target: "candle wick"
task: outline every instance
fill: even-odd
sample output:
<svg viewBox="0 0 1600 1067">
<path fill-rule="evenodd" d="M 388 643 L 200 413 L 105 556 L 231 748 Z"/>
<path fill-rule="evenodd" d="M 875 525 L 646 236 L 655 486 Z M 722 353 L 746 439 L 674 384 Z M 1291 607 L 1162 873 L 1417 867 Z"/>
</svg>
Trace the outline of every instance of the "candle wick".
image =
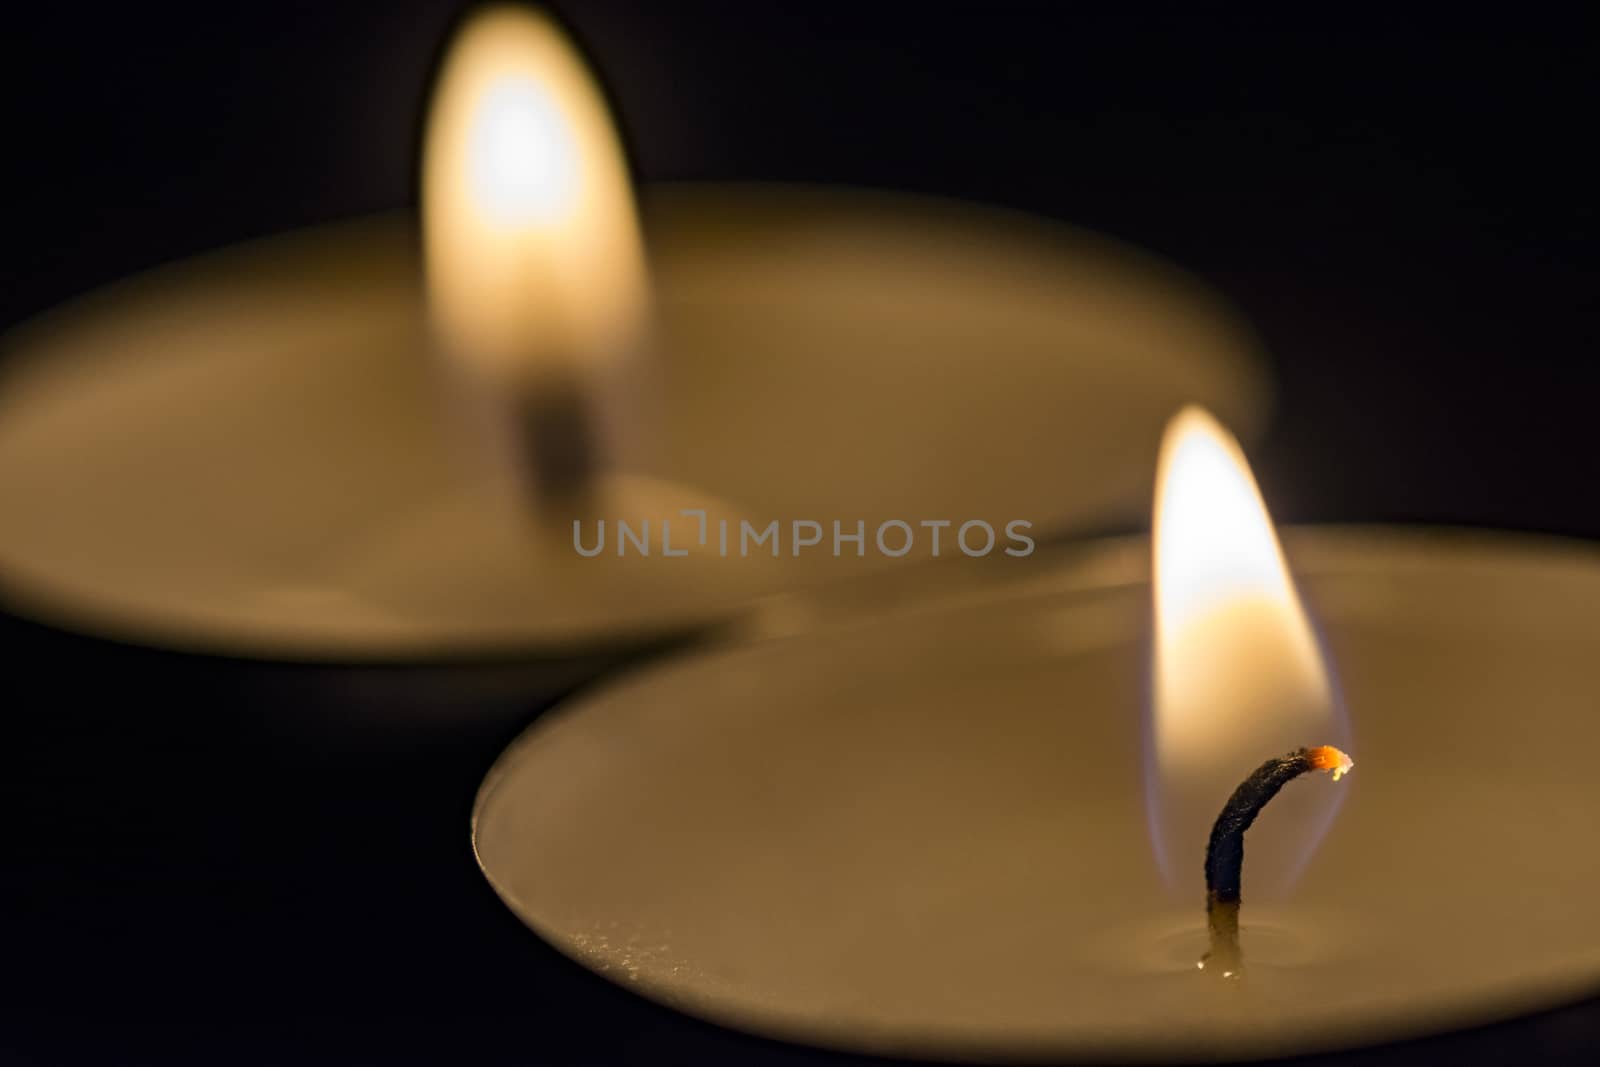
<svg viewBox="0 0 1600 1067">
<path fill-rule="evenodd" d="M 547 381 L 515 398 L 515 417 L 519 442 L 518 459 L 523 465 L 522 478 L 526 491 L 536 500 L 568 500 L 584 495 L 593 485 L 599 463 L 593 421 L 582 385 L 576 380 L 559 383 Z"/>
<path fill-rule="evenodd" d="M 1333 746 L 1304 748 L 1264 762 L 1235 789 L 1212 827 L 1205 858 L 1207 921 L 1211 947 L 1198 968 L 1231 979 L 1241 976 L 1243 961 L 1239 940 L 1239 917 L 1245 833 L 1264 808 L 1288 783 L 1311 770 L 1331 771 L 1335 781 L 1354 766 L 1349 756 Z"/>
<path fill-rule="evenodd" d="M 1199 969 L 1222 979 L 1234 980 L 1243 976 L 1243 956 L 1239 941 L 1239 902 L 1218 900 L 1208 892 L 1207 913 L 1209 949 L 1198 964 Z"/>
</svg>

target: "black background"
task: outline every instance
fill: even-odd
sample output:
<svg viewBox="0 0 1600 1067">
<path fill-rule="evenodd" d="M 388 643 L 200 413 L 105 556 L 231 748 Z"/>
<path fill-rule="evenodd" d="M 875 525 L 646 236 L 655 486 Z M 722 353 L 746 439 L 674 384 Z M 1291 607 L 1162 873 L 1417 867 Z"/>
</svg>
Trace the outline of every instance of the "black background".
<svg viewBox="0 0 1600 1067">
<path fill-rule="evenodd" d="M 889 186 L 999 203 L 1103 230 L 1167 254 L 1231 296 L 1262 332 L 1281 385 L 1276 423 L 1252 459 L 1281 521 L 1416 520 L 1600 536 L 1596 272 L 1594 27 L 1584 16 L 1515 10 L 1365 15 L 1035 6 L 660 4 L 559 4 L 604 75 L 642 180 L 756 178 Z M 561 688 L 532 670 L 317 668 L 243 663 L 127 648 L 0 616 L 5 740 L 0 743 L 4 881 L 0 1052 L 14 1062 L 834 1062 L 835 1057 L 731 1034 L 649 1005 L 562 960 L 505 913 L 472 865 L 464 828 L 476 782 L 501 746 Z M 4 22 L 4 241 L 0 326 L 144 267 L 254 236 L 414 202 L 418 121 L 430 70 L 459 4 L 24 5 Z M 1571 1057 L 1600 1047 L 1600 1003 L 1340 1062 L 1385 1063 L 1441 1054 L 1472 1062 Z"/>
</svg>

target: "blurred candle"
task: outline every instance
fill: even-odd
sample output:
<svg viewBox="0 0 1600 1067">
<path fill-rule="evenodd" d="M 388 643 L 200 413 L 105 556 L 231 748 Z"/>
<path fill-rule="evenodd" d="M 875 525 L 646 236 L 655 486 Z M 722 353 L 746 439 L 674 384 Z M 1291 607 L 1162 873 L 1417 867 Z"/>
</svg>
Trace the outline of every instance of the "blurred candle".
<svg viewBox="0 0 1600 1067">
<path fill-rule="evenodd" d="M 1258 424 L 1268 398 L 1251 332 L 1191 279 L 1123 245 L 1040 220 L 927 199 L 834 189 L 708 186 L 655 191 L 637 216 L 617 133 L 581 56 L 547 17 L 502 6 L 469 17 L 446 53 L 424 130 L 420 243 L 412 219 L 377 219 L 288 235 L 165 268 L 49 314 L 8 336 L 0 401 L 0 554 L 11 604 L 56 621 L 129 639 L 250 655 L 359 660 L 554 654 L 639 647 L 731 618 L 767 596 L 910 562 L 873 549 L 770 553 L 721 550 L 720 521 L 736 523 L 852 533 L 897 521 L 919 532 L 910 560 L 932 555 L 929 531 L 979 521 L 998 531 L 1017 521 L 1036 539 L 1120 520 L 1140 496 L 1161 419 L 1184 401 L 1211 403 L 1247 429 Z M 608 550 L 593 558 L 577 552 L 570 519 L 610 523 Z M 650 544 L 650 553 L 618 554 L 622 521 Z"/>
</svg>

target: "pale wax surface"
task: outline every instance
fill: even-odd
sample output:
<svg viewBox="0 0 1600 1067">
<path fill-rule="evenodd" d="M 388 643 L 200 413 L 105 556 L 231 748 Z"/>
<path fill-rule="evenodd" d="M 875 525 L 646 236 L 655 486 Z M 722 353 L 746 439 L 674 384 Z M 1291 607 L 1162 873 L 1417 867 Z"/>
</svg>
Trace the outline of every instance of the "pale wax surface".
<svg viewBox="0 0 1600 1067">
<path fill-rule="evenodd" d="M 30 613 L 77 628 L 181 647 L 318 659 L 508 654 L 626 641 L 728 617 L 762 595 L 860 572 L 885 558 L 724 559 L 702 551 L 687 559 L 579 559 L 562 529 L 532 533 L 505 516 L 479 483 L 427 337 L 414 226 L 406 217 L 381 217 L 257 242 L 138 277 L 47 315 L 10 335 L 0 394 L 0 556 L 10 597 Z M 686 506 L 779 522 L 990 521 L 1029 520 L 1038 535 L 1119 521 L 1143 506 L 1161 423 L 1184 402 L 1204 403 L 1245 436 L 1261 424 L 1267 396 L 1253 338 L 1223 305 L 1178 271 L 1107 239 L 1007 213 L 865 192 L 710 186 L 660 191 L 644 205 L 659 330 L 637 423 L 612 428 L 617 470 L 603 494 L 606 511 L 669 518 Z"/>
<path fill-rule="evenodd" d="M 1206 944 L 1199 869 L 1190 892 L 1167 893 L 1155 871 L 1142 804 L 1143 655 L 1149 615 L 1148 542 L 1133 539 L 1010 572 L 998 564 L 952 577 L 942 600 L 858 592 L 855 602 L 800 610 L 746 642 L 675 661 L 600 689 L 542 718 L 501 758 L 479 793 L 474 840 L 481 867 L 509 907 L 557 947 L 624 986 L 719 1022 L 823 1045 L 908 1055 L 1205 1058 L 1288 1054 L 1417 1035 L 1549 1006 L 1585 992 L 1600 975 L 1600 925 L 1592 906 L 1600 856 L 1588 843 L 1600 818 L 1600 787 L 1587 760 L 1559 757 L 1600 745 L 1600 557 L 1591 546 L 1441 530 L 1288 530 L 1284 541 L 1350 708 L 1356 769 L 1343 782 L 1308 776 L 1290 789 L 1347 789 L 1344 807 L 1292 894 L 1281 902 L 1251 906 L 1250 869 L 1283 859 L 1247 845 L 1242 920 L 1246 981 L 1221 982 L 1195 968 Z"/>
</svg>

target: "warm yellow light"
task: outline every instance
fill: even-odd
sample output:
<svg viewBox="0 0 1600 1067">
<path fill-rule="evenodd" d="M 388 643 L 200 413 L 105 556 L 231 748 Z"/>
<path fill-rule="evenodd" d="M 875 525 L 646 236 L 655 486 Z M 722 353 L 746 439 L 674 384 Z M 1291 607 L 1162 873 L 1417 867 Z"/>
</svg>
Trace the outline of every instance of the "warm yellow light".
<svg viewBox="0 0 1600 1067">
<path fill-rule="evenodd" d="M 471 127 L 467 161 L 472 193 L 471 205 L 482 212 L 494 226 L 513 228 L 559 221 L 564 213 L 571 211 L 579 189 L 577 151 L 568 122 L 546 91 L 532 80 L 508 76 L 486 88 Z"/>
<path fill-rule="evenodd" d="M 1345 739 L 1322 655 L 1291 578 L 1271 520 L 1238 443 L 1207 412 L 1188 407 L 1167 427 L 1158 468 L 1154 539 L 1155 639 L 1152 733 L 1153 824 L 1158 850 L 1176 876 L 1198 873 L 1209 826 L 1236 785 L 1265 759 L 1308 745 Z M 1313 843 L 1333 811 L 1329 791 L 1288 791 L 1276 804 L 1272 822 L 1251 830 L 1252 884 L 1281 885 L 1305 850 L 1287 842 Z M 1307 808 L 1297 816 L 1277 808 Z"/>
<path fill-rule="evenodd" d="M 426 130 L 422 170 L 422 215 L 428 289 L 433 315 L 446 353 L 498 384 L 537 385 L 548 377 L 571 383 L 574 373 L 592 373 L 622 358 L 635 341 L 646 301 L 644 257 L 624 156 L 599 89 L 565 35 L 543 15 L 515 7 L 499 7 L 477 14 L 461 30 L 449 51 L 435 88 Z"/>
</svg>

